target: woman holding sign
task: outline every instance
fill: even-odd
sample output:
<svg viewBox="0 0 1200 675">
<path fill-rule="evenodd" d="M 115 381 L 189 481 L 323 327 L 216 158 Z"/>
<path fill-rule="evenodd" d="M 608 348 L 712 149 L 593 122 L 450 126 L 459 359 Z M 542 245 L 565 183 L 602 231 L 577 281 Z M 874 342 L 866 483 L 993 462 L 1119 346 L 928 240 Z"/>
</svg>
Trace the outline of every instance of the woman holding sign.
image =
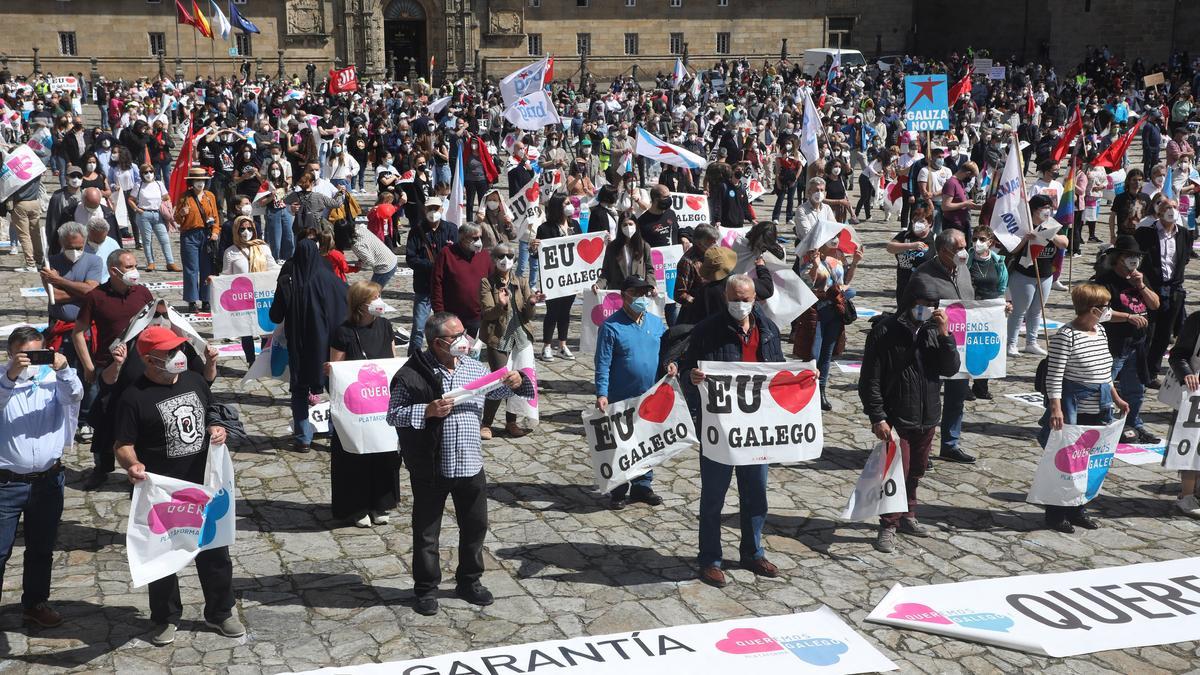
<svg viewBox="0 0 1200 675">
<path fill-rule="evenodd" d="M 530 346 L 532 342 L 531 323 L 535 315 L 537 303 L 544 301 L 544 294 L 532 292 L 526 278 L 518 276 L 513 272 L 516 262 L 516 247 L 509 243 L 501 243 L 491 250 L 492 270 L 480 283 L 480 318 L 479 339 L 486 344 L 489 367 L 495 371 L 507 365 L 511 353 Z M 491 425 L 500 404 L 500 399 L 489 399 L 485 402 L 480 434 L 483 439 L 492 438 Z M 506 412 L 506 433 L 513 438 L 524 436 L 527 432 L 519 426 L 515 413 Z"/>
<path fill-rule="evenodd" d="M 576 298 L 576 294 L 547 300 L 543 328 L 543 347 L 541 358 L 545 361 L 553 361 L 554 355 L 551 344 L 556 331 L 558 336 L 558 357 L 568 360 L 574 360 L 574 356 L 567 346 L 567 335 L 570 323 L 571 308 Z M 568 215 L 566 210 L 567 202 L 559 195 L 549 201 L 546 206 L 546 221 L 538 227 L 535 238 L 530 244 L 530 254 L 536 256 L 540 247 L 541 240 L 574 235 L 582 234 L 579 222 Z"/>
<path fill-rule="evenodd" d="M 1190 392 L 1196 392 L 1200 387 L 1200 329 L 1200 312 L 1196 312 L 1188 317 L 1175 344 L 1170 350 L 1168 361 L 1172 374 L 1178 382 L 1182 382 Z M 1182 513 L 1193 518 L 1200 518 L 1200 471 L 1180 471 L 1181 485 L 1180 495 L 1176 501 L 1176 508 Z M 1169 390 L 1164 386 L 1163 391 Z"/>
<path fill-rule="evenodd" d="M 793 330 L 793 355 L 802 360 L 815 360 L 820 374 L 821 409 L 827 412 L 833 408 L 826 395 L 826 387 L 831 360 L 844 336 L 845 325 L 843 319 L 847 289 L 845 265 L 834 255 L 839 241 L 835 238 L 816 249 L 810 250 L 798 261 L 800 278 L 811 287 L 818 302 L 795 320 Z"/>
<path fill-rule="evenodd" d="M 629 217 L 622 221 L 614 239 L 607 244 L 603 262 L 595 288 L 599 289 L 610 288 L 620 288 L 626 276 L 635 276 L 645 279 L 655 279 L 651 248 L 643 238 L 636 222 Z"/>
<path fill-rule="evenodd" d="M 331 424 L 331 507 L 334 519 L 354 521 L 355 526 L 363 528 L 389 523 L 388 512 L 398 504 L 400 456 L 395 452 L 355 454 L 346 451 Z M 329 337 L 329 362 L 395 358 L 392 324 L 383 315 L 386 305 L 380 296 L 382 287 L 375 282 L 359 281 L 350 286 L 348 297 L 348 317 Z M 329 373 L 329 363 L 324 372 Z"/>
<path fill-rule="evenodd" d="M 268 244 L 257 236 L 254 222 L 250 216 L 240 215 L 234 221 L 233 245 L 224 250 L 222 275 L 231 275 L 261 272 L 277 269 L 279 265 L 271 254 Z M 255 360 L 255 336 L 242 336 L 241 341 L 244 355 L 248 365 L 252 365 Z"/>
</svg>

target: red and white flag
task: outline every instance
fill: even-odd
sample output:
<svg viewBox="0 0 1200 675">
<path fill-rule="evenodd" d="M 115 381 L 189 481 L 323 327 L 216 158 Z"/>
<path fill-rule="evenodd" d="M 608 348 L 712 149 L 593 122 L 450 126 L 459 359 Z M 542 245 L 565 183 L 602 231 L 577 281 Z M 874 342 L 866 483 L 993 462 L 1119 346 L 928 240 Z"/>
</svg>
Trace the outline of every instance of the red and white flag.
<svg viewBox="0 0 1200 675">
<path fill-rule="evenodd" d="M 354 66 L 349 66 L 340 70 L 330 69 L 329 74 L 329 93 L 336 94 L 358 90 L 358 77 Z"/>
</svg>

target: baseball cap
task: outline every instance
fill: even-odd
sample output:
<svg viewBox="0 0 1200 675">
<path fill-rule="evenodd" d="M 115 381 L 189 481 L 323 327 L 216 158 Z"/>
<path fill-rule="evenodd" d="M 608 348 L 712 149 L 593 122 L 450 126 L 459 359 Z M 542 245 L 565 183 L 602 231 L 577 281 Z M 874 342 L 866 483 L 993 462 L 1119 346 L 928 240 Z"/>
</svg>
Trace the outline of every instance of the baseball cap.
<svg viewBox="0 0 1200 675">
<path fill-rule="evenodd" d="M 434 196 L 430 196 L 424 203 L 425 208 L 435 207 L 442 208 L 442 200 L 438 197 Z"/>
<path fill-rule="evenodd" d="M 645 288 L 654 288 L 655 284 L 637 275 L 628 275 L 623 279 L 621 286 L 622 291 Z"/>
<path fill-rule="evenodd" d="M 68 165 L 66 172 L 67 176 L 73 175 L 77 175 L 82 176 L 83 172 L 81 168 L 77 166 L 73 165 Z"/>
<path fill-rule="evenodd" d="M 164 326 L 150 326 L 143 330 L 137 339 L 136 347 L 140 355 L 145 355 L 150 352 L 157 350 L 168 351 L 173 350 L 188 340 L 184 337 L 178 336 L 171 329 Z"/>
</svg>

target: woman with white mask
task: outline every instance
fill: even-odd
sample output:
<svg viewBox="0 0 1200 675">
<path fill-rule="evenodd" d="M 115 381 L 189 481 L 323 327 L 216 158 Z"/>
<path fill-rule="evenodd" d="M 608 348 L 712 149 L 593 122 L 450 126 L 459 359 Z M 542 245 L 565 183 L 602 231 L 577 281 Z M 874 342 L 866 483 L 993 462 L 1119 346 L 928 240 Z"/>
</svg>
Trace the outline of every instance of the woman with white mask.
<svg viewBox="0 0 1200 675">
<path fill-rule="evenodd" d="M 1040 194 L 1030 199 L 1029 206 L 1034 222 L 1033 231 L 1025 236 L 1020 245 L 1010 253 L 1010 259 L 1015 257 L 1016 261 L 1012 264 L 1009 278 L 1008 293 L 1013 306 L 1007 322 L 1007 355 L 1015 358 L 1023 352 L 1045 357 L 1046 351 L 1036 342 L 1041 329 L 1042 307 L 1048 300 L 1054 273 L 1054 261 L 1060 251 L 1068 246 L 1067 236 L 1057 234 L 1060 225 L 1054 218 L 1053 202 L 1048 195 Z M 1019 330 L 1023 320 L 1026 330 L 1026 344 L 1024 350 L 1017 350 Z"/>
<path fill-rule="evenodd" d="M 557 357 L 570 361 L 575 358 L 567 344 L 567 335 L 570 323 L 571 308 L 577 296 L 571 295 L 547 300 L 543 326 L 543 346 L 540 359 L 547 362 L 555 360 L 555 351 L 552 347 L 553 339 L 557 331 Z M 546 222 L 539 226 L 534 240 L 530 245 L 531 255 L 537 255 L 542 240 L 568 236 L 582 233 L 579 221 L 575 218 L 573 204 L 568 200 L 558 196 L 551 199 L 546 206 Z"/>
<path fill-rule="evenodd" d="M 238 215 L 233 221 L 233 245 L 224 250 L 221 275 L 231 275 L 261 272 L 277 269 L 279 265 L 273 256 L 267 243 L 258 237 L 255 225 L 251 217 L 246 215 Z M 241 340 L 244 356 L 249 366 L 255 362 L 255 336 L 242 336 Z"/>
<path fill-rule="evenodd" d="M 479 338 L 487 347 L 487 358 L 490 368 L 494 371 L 506 365 L 512 352 L 532 347 L 531 323 L 536 313 L 537 304 L 545 300 L 544 293 L 531 291 L 528 280 L 515 273 L 517 248 L 509 243 L 501 243 L 491 250 L 492 270 L 482 281 L 480 287 L 480 319 Z M 485 402 L 481 428 L 481 439 L 492 438 L 491 424 L 499 407 L 500 399 L 489 399 Z M 505 433 L 512 438 L 524 436 L 527 432 L 519 426 L 515 413 L 506 413 Z"/>
</svg>

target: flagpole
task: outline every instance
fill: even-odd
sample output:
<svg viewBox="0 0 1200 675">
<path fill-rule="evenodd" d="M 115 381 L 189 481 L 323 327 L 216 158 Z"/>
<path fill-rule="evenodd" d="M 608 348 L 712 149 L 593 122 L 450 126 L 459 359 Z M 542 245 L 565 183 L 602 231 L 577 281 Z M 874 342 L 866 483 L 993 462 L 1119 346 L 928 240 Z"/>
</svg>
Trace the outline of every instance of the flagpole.
<svg viewBox="0 0 1200 675">
<path fill-rule="evenodd" d="M 193 26 L 194 30 L 193 32 L 194 52 L 194 66 L 196 73 L 196 78 L 200 79 L 201 74 L 199 69 L 198 52 L 198 39 L 196 34 L 197 30 Z"/>
<path fill-rule="evenodd" d="M 212 78 L 216 79 L 215 58 L 215 38 L 210 38 L 210 58 Z"/>
<path fill-rule="evenodd" d="M 177 58 L 182 58 L 181 50 L 180 41 L 178 13 L 178 4 L 177 6 L 177 15 L 175 24 L 176 44 L 176 50 Z M 177 65 L 177 69 L 181 70 L 181 67 Z M 177 60 L 177 64 L 179 63 Z"/>
<path fill-rule="evenodd" d="M 1034 258 L 1029 250 L 1029 242 L 1025 241 L 1025 253 L 1029 253 L 1037 284 L 1039 304 L 1041 308 L 1040 325 L 1035 328 L 1039 333 L 1043 332 L 1046 320 L 1045 300 L 1041 285 L 1040 268 L 1037 258 Z M 1024 177 L 1024 168 L 1022 165 L 1020 182 L 1023 208 L 1026 210 L 1027 220 L 1032 228 L 1032 216 L 1029 207 Z M 1010 142 L 1017 144 L 1017 150 L 1016 154 L 1019 162 L 1023 162 L 1019 147 L 1019 141 L 1014 130 Z M 1045 331 L 1046 350 L 1049 351 L 1049 338 L 1048 331 Z M 1038 341 L 1035 334 L 1034 342 Z"/>
</svg>

